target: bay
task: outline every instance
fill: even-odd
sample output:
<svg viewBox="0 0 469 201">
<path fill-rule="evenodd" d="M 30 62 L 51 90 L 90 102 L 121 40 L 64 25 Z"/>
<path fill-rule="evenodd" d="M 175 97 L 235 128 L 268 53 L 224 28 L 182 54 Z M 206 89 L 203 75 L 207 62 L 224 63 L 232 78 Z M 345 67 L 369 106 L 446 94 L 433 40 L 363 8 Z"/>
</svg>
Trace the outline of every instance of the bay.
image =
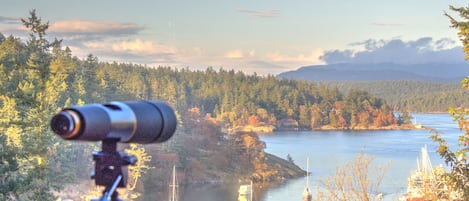
<svg viewBox="0 0 469 201">
<path fill-rule="evenodd" d="M 312 174 L 309 176 L 310 186 L 313 191 L 321 186 L 318 180 L 334 174 L 337 166 L 343 166 L 346 162 L 354 160 L 357 154 L 362 153 L 375 156 L 374 165 L 384 165 L 390 162 L 390 166 L 379 191 L 384 195 L 383 200 L 398 200 L 399 196 L 406 192 L 407 184 L 407 179 L 417 167 L 416 159 L 419 157 L 421 148 L 427 146 L 433 166 L 445 163 L 435 151 L 437 145 L 428 137 L 432 134 L 427 130 L 377 130 L 375 131 L 315 131 L 293 132 L 277 132 L 260 136 L 261 140 L 267 143 L 265 151 L 284 158 L 290 155 L 296 164 L 306 170 L 306 159 L 309 158 L 309 169 Z M 255 186 L 254 201 L 270 201 L 301 200 L 301 195 L 306 183 L 306 177 L 286 181 L 277 186 Z M 237 201 L 237 185 L 229 186 L 205 185 L 207 186 L 189 187 L 184 192 L 184 200 L 227 201 Z M 461 134 L 456 124 L 448 114 L 412 114 L 416 121 L 427 128 L 432 128 L 443 133 L 444 138 L 448 140 L 454 150 L 457 138 Z"/>
</svg>

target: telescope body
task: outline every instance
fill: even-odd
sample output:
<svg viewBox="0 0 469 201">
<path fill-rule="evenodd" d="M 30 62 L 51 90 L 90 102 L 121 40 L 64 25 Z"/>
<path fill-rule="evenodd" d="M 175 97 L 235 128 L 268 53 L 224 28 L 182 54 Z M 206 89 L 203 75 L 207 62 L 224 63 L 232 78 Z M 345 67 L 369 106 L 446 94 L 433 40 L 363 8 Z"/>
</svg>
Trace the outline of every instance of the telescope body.
<svg viewBox="0 0 469 201">
<path fill-rule="evenodd" d="M 143 144 L 164 142 L 171 138 L 176 129 L 177 121 L 175 114 L 172 108 L 164 102 L 156 101 L 129 101 L 127 102 L 112 102 L 104 104 L 91 104 L 66 108 L 54 116 L 51 120 L 51 129 L 58 135 L 64 139 L 69 140 L 92 141 L 102 141 L 106 139 L 115 139 L 119 142 L 128 143 L 138 143 Z"/>
</svg>

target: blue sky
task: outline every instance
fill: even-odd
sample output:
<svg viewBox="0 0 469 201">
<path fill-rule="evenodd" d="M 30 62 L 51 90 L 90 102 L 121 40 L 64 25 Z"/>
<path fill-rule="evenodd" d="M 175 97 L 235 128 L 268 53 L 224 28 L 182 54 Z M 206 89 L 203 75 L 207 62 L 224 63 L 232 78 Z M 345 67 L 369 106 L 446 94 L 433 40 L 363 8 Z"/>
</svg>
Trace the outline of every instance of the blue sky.
<svg viewBox="0 0 469 201">
<path fill-rule="evenodd" d="M 449 21 L 443 14 L 449 5 L 468 6 L 468 2 L 437 0 L 399 0 L 387 1 L 365 0 L 344 1 L 330 0 L 265 0 L 249 1 L 245 0 L 231 1 L 209 0 L 186 1 L 176 0 L 172 1 L 150 0 L 131 1 L 113 0 L 82 0 L 78 1 L 52 0 L 43 1 L 35 0 L 0 0 L 0 32 L 6 35 L 13 34 L 17 36 L 27 37 L 27 33 L 19 22 L 19 18 L 29 17 L 29 11 L 35 9 L 38 16 L 51 24 L 47 36 L 60 38 L 64 40 L 63 44 L 70 47 L 73 55 L 83 58 L 90 53 L 96 56 L 102 61 L 112 61 L 145 64 L 150 66 L 167 65 L 174 67 L 187 67 L 194 70 L 205 69 L 209 66 L 251 73 L 256 72 L 261 75 L 278 73 L 296 69 L 302 66 L 354 60 L 355 55 L 365 55 L 403 53 L 402 48 L 413 53 L 405 55 L 418 55 L 418 61 L 412 58 L 402 58 L 405 62 L 425 62 L 426 55 L 421 56 L 421 52 L 430 55 L 444 51 L 441 62 L 449 62 L 446 55 L 453 54 L 451 59 L 456 60 L 460 57 L 460 43 L 454 29 L 449 28 Z"/>
</svg>

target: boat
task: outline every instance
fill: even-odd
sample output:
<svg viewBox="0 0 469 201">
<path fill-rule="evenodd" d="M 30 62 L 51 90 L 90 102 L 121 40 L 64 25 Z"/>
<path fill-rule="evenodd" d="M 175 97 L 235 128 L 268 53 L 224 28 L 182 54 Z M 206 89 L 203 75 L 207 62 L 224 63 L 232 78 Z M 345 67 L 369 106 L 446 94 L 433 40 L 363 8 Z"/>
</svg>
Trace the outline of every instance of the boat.
<svg viewBox="0 0 469 201">
<path fill-rule="evenodd" d="M 417 123 L 416 117 L 414 117 L 414 121 L 413 124 L 416 129 L 424 129 L 424 126 L 421 124 Z"/>
<path fill-rule="evenodd" d="M 306 175 L 307 179 L 305 188 L 303 192 L 303 201 L 311 201 L 312 199 L 312 195 L 311 190 L 309 186 L 309 158 L 307 158 L 307 166 Z"/>
<path fill-rule="evenodd" d="M 445 169 L 442 165 L 433 167 L 430 160 L 426 145 L 421 150 L 421 154 L 420 159 L 421 160 L 417 159 L 417 168 L 411 175 L 408 179 L 408 184 L 407 193 L 399 198 L 400 201 L 416 201 L 437 200 L 442 201 L 457 200 L 461 200 L 461 193 L 449 190 L 445 180 L 444 180 L 442 175 L 445 173 Z"/>
<path fill-rule="evenodd" d="M 244 185 L 240 185 L 238 192 L 239 193 L 238 197 L 238 201 L 253 201 L 253 185 L 251 180 L 250 184 Z"/>
<path fill-rule="evenodd" d="M 169 201 L 178 201 L 178 187 L 179 187 L 178 185 L 176 173 L 176 168 L 177 167 L 173 166 L 172 178 L 172 182 L 169 186 Z"/>
</svg>

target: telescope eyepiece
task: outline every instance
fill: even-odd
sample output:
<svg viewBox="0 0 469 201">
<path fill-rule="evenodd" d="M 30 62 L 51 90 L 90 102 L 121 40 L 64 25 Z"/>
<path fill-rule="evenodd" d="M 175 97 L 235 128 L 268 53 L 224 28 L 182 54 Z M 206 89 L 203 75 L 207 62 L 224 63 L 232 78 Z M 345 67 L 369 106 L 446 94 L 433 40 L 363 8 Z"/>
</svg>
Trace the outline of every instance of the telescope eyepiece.
<svg viewBox="0 0 469 201">
<path fill-rule="evenodd" d="M 54 116 L 51 120 L 51 127 L 52 131 L 61 137 L 65 139 L 71 139 L 77 136 L 79 132 L 81 122 L 79 116 L 75 111 L 71 110 L 64 110 Z"/>
</svg>

